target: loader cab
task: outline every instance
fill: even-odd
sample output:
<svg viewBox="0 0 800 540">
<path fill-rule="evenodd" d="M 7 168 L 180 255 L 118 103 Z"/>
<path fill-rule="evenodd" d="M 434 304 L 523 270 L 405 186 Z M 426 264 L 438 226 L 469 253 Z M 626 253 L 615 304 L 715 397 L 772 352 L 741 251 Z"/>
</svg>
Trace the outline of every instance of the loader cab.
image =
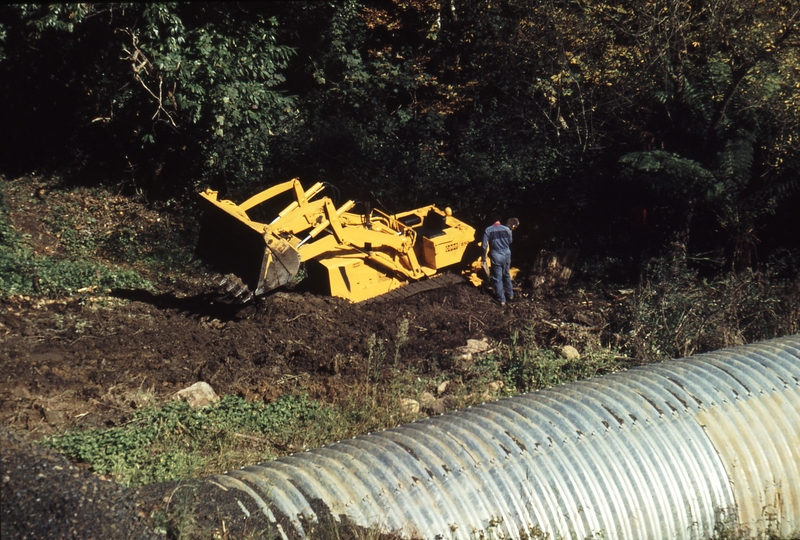
<svg viewBox="0 0 800 540">
<path fill-rule="evenodd" d="M 442 235 L 447 227 L 446 220 L 446 216 L 440 214 L 431 208 L 423 219 L 420 232 L 423 236 L 431 239 Z"/>
<path fill-rule="evenodd" d="M 418 237 L 417 242 L 420 242 L 422 237 L 433 238 L 444 234 L 444 230 L 449 227 L 446 223 L 446 216 L 439 213 L 431 208 L 424 216 L 414 213 L 398 218 L 398 221 L 407 227 L 413 228 L 416 232 Z"/>
</svg>

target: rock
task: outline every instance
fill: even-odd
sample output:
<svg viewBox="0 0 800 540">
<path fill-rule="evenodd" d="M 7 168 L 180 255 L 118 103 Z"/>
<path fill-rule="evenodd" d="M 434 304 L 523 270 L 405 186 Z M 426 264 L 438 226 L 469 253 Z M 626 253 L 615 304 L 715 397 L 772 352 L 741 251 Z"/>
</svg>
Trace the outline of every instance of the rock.
<svg viewBox="0 0 800 540">
<path fill-rule="evenodd" d="M 425 408 L 425 412 L 430 415 L 437 415 L 444 414 L 446 408 L 444 403 L 441 399 L 437 399 L 433 402 L 429 403 L 429 405 Z"/>
<path fill-rule="evenodd" d="M 450 382 L 451 381 L 447 380 L 439 384 L 437 388 L 437 393 L 438 395 L 442 395 L 446 390 Z"/>
<path fill-rule="evenodd" d="M 488 384 L 488 391 L 492 393 L 496 393 L 504 387 L 504 385 L 503 381 L 495 381 Z"/>
<path fill-rule="evenodd" d="M 57 427 L 62 425 L 66 422 L 66 418 L 63 412 L 56 410 L 48 408 L 43 408 L 43 414 L 46 422 L 52 426 Z"/>
<path fill-rule="evenodd" d="M 445 413 L 446 408 L 443 400 L 435 398 L 431 393 L 425 392 L 420 397 L 420 406 L 428 415 L 436 415 Z"/>
<path fill-rule="evenodd" d="M 457 361 L 465 363 L 469 363 L 472 362 L 473 358 L 472 354 L 468 352 L 464 353 L 456 354 L 453 358 Z"/>
<path fill-rule="evenodd" d="M 470 359 L 475 355 L 483 353 L 489 349 L 488 339 L 484 338 L 480 340 L 472 339 L 468 339 L 466 345 L 456 349 L 456 354 L 467 357 Z"/>
<path fill-rule="evenodd" d="M 403 413 L 408 414 L 414 414 L 419 412 L 420 408 L 419 402 L 413 399 L 406 398 L 402 398 L 400 401 L 400 407 Z"/>
<path fill-rule="evenodd" d="M 466 350 L 472 354 L 476 354 L 486 352 L 489 348 L 488 339 L 484 338 L 480 340 L 472 339 L 467 340 Z"/>
<path fill-rule="evenodd" d="M 487 352 L 489 349 L 488 339 L 484 338 L 480 340 L 472 339 L 468 339 L 466 345 L 456 349 L 453 358 L 457 361 L 465 363 L 471 363 L 475 356 Z"/>
<path fill-rule="evenodd" d="M 179 399 L 187 402 L 191 408 L 200 408 L 219 401 L 219 397 L 208 383 L 200 381 L 194 384 L 177 392 L 173 395 L 173 399 Z"/>
<path fill-rule="evenodd" d="M 428 392 L 424 392 L 420 397 L 420 404 L 423 408 L 427 406 L 431 403 L 436 401 L 437 400 L 432 394 Z"/>
<path fill-rule="evenodd" d="M 569 361 L 579 359 L 581 355 L 575 347 L 568 345 L 561 348 L 561 355 Z"/>
<path fill-rule="evenodd" d="M 439 400 L 447 411 L 447 409 L 451 409 L 450 410 L 459 408 L 459 403 L 458 399 L 454 396 L 445 396 Z"/>
</svg>

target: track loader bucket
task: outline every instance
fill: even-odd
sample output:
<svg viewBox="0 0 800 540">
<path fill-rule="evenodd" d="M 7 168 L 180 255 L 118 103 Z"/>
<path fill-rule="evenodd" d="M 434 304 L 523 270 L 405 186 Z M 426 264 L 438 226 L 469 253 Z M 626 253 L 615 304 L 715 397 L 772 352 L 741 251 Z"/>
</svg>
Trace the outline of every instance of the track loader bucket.
<svg viewBox="0 0 800 540">
<path fill-rule="evenodd" d="M 252 294 L 259 295 L 289 282 L 297 273 L 300 267 L 301 257 L 297 250 L 286 241 L 271 234 L 259 231 L 259 226 L 263 226 L 238 215 L 234 207 L 229 208 L 222 202 L 203 197 L 203 207 L 204 211 L 195 256 L 209 265 L 215 272 L 225 275 L 232 274 L 240 279 Z"/>
</svg>

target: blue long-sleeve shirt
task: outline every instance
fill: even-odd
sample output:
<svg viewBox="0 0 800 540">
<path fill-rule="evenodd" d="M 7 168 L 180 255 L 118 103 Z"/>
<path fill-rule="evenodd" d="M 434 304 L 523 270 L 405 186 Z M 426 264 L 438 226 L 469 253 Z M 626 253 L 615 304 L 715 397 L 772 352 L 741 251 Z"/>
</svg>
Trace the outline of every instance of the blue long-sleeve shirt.
<svg viewBox="0 0 800 540">
<path fill-rule="evenodd" d="M 497 222 L 486 228 L 485 231 L 482 244 L 484 257 L 485 257 L 488 249 L 491 260 L 499 263 L 506 262 L 510 259 L 511 252 L 510 248 L 513 238 L 511 229 Z"/>
</svg>

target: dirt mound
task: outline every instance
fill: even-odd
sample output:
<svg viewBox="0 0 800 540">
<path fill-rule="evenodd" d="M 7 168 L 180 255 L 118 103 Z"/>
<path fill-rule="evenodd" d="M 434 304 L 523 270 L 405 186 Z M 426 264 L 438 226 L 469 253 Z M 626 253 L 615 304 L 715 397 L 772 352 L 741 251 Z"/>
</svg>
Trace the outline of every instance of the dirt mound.
<svg viewBox="0 0 800 540">
<path fill-rule="evenodd" d="M 0 470 L 2 474 L 2 503 L 0 507 L 0 520 L 3 538 L 46 538 L 147 539 L 164 538 L 153 532 L 148 516 L 142 509 L 137 490 L 125 490 L 115 483 L 101 480 L 87 471 L 79 469 L 62 456 L 53 454 L 10 433 L 0 425 Z"/>
</svg>

